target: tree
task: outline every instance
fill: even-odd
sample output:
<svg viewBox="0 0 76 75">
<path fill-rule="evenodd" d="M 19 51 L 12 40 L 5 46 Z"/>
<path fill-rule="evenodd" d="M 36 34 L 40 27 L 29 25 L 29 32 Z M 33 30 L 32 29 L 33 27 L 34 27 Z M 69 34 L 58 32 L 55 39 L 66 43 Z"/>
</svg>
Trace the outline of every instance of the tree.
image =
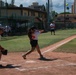
<svg viewBox="0 0 76 75">
<path fill-rule="evenodd" d="M 20 3 L 20 7 L 23 7 L 22 3 L 21 5 Z"/>
<path fill-rule="evenodd" d="M 57 17 L 58 13 L 54 11 L 53 10 L 50 14 L 51 16 L 50 21 L 56 20 L 54 19 Z"/>
<path fill-rule="evenodd" d="M 62 12 L 59 14 L 72 14 L 69 12 Z"/>
</svg>

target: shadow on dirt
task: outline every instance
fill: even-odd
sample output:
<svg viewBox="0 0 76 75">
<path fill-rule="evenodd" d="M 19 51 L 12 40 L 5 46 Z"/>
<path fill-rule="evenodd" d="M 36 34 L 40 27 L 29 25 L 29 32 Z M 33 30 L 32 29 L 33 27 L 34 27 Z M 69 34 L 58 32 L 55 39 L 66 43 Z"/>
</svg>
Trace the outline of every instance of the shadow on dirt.
<svg viewBox="0 0 76 75">
<path fill-rule="evenodd" d="M 43 57 L 44 58 L 39 58 L 39 60 L 46 61 L 53 61 L 59 59 L 57 58 L 51 59 Z"/>
<path fill-rule="evenodd" d="M 18 68 L 22 66 L 15 66 L 12 64 L 7 64 L 6 66 L 0 65 L 0 69 L 7 68 L 11 69 L 12 68 Z"/>
</svg>

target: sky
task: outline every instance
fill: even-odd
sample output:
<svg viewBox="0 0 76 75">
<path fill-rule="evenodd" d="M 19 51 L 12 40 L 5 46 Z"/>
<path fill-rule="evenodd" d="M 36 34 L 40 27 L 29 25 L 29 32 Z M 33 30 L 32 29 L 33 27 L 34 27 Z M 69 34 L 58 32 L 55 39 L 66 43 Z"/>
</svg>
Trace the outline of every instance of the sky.
<svg viewBox="0 0 76 75">
<path fill-rule="evenodd" d="M 49 0 L 15 0 L 15 3 L 14 4 L 18 6 L 21 4 L 23 4 L 24 7 L 26 7 L 30 5 L 32 5 L 33 2 L 38 2 L 40 6 L 41 5 L 46 5 L 46 2 Z M 64 0 L 52 0 L 53 8 L 52 6 L 53 10 L 54 10 L 59 13 L 64 12 Z M 70 7 L 69 12 L 71 12 L 71 7 L 74 2 L 74 0 L 66 0 L 66 4 L 67 2 L 68 4 L 69 9 Z M 11 3 L 11 0 L 7 0 L 7 2 L 10 3 Z M 5 3 L 6 0 L 3 0 Z M 67 11 L 67 10 L 66 9 L 66 11 Z"/>
</svg>

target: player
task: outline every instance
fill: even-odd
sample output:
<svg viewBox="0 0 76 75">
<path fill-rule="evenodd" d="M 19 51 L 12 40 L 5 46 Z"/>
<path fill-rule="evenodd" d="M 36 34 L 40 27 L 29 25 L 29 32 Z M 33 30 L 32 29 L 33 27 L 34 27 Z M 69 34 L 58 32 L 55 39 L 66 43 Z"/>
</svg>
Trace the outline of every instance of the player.
<svg viewBox="0 0 76 75">
<path fill-rule="evenodd" d="M 31 46 L 31 50 L 27 52 L 27 53 L 22 56 L 25 60 L 26 58 L 26 56 L 35 50 L 36 47 L 38 54 L 39 52 L 40 58 L 43 58 L 43 55 L 41 53 L 38 42 L 38 35 L 43 32 L 43 30 L 39 31 L 39 29 L 38 31 L 36 27 L 31 27 L 33 28 L 30 28 L 28 32 L 28 36 L 30 41 Z"/>
<path fill-rule="evenodd" d="M 0 44 L 0 61 L 1 59 L 2 54 L 5 55 L 7 55 L 7 50 L 5 50 Z M 4 31 L 1 27 L 0 30 L 0 35 L 3 34 Z"/>
<path fill-rule="evenodd" d="M 52 36 L 52 32 L 53 32 L 55 36 L 55 23 L 53 21 L 50 25 L 51 34 Z"/>
</svg>

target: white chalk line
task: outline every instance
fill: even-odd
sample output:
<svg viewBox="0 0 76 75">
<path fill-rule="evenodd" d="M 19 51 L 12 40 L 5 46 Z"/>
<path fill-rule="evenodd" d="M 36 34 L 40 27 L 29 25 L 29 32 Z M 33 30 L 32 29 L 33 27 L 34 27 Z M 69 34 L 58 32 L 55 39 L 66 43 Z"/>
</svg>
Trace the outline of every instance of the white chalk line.
<svg viewBox="0 0 76 75">
<path fill-rule="evenodd" d="M 56 49 L 62 45 L 65 44 L 70 41 L 74 39 L 75 37 L 76 39 L 76 36 L 74 36 L 74 37 L 65 41 L 63 40 L 59 43 L 54 46 L 55 47 L 50 48 L 47 50 L 43 52 L 42 53 L 42 54 L 46 53 L 50 51 L 52 51 Z"/>
<path fill-rule="evenodd" d="M 30 60 L 24 62 L 26 63 L 24 63 L 15 64 L 11 65 L 16 68 L 12 68 L 21 72 L 26 71 L 30 71 L 43 69 L 53 68 L 60 67 L 72 66 L 76 66 L 76 63 L 74 63 L 63 60 L 59 59 L 61 60 L 56 60 L 56 63 L 59 62 L 61 63 L 57 64 L 54 63 L 52 66 L 51 64 L 46 66 L 32 67 L 27 68 L 29 67 L 25 66 L 27 67 L 21 66 L 24 65 L 26 64 L 27 65 L 28 62 L 28 64 L 37 63 L 37 61 Z M 4 63 L 7 64 L 8 64 L 8 62 L 0 61 L 0 62 L 4 64 Z M 21 67 L 15 67 L 16 66 L 20 66 Z M 8 69 L 8 68 L 7 67 L 7 69 Z"/>
<path fill-rule="evenodd" d="M 40 67 L 28 68 L 24 69 L 26 68 L 20 69 L 21 68 L 16 68 L 17 70 L 22 71 L 24 71 L 35 70 L 42 69 L 46 68 L 44 69 L 49 68 L 54 66 L 40 66 Z M 75 37 L 69 40 L 65 41 L 64 40 L 61 44 L 61 42 L 54 47 L 51 48 L 43 52 L 42 53 L 42 54 L 46 53 L 50 51 L 53 51 L 55 49 L 68 42 L 75 38 L 76 38 L 76 35 Z M 55 67 L 68 66 L 74 66 L 75 65 L 76 67 L 76 63 L 69 63 L 69 62 L 65 64 L 60 64 L 53 67 Z M 61 61 L 61 60 L 60 59 L 60 61 Z"/>
<path fill-rule="evenodd" d="M 21 64 L 15 64 L 11 66 L 22 66 L 22 67 L 18 67 L 14 68 L 15 70 L 22 71 L 29 71 L 36 70 L 45 69 L 52 68 L 61 67 L 72 66 L 76 66 L 76 63 L 72 63 L 67 61 L 61 60 L 57 60 L 56 63 L 59 62 L 61 63 L 52 65 L 51 64 L 46 66 L 33 67 L 27 68 L 29 67 L 25 67 L 23 68 L 22 64 L 23 65 L 27 64 L 26 63 L 30 64 L 31 63 L 30 61 L 26 61 L 25 64 L 19 63 Z M 2 63 L 7 63 L 9 62 L 0 61 Z M 35 63 L 37 61 L 33 61 L 32 64 L 34 62 Z M 32 61 L 32 60 L 31 59 L 31 61 Z M 64 63 L 63 64 L 63 62 L 64 62 Z"/>
<path fill-rule="evenodd" d="M 49 66 L 50 65 L 46 66 L 42 66 L 36 67 L 24 68 L 20 69 L 22 68 L 15 68 L 16 70 L 23 71 L 29 71 L 36 70 L 45 69 L 52 68 L 61 67 L 72 66 L 76 66 L 76 63 L 75 63 L 65 62 L 67 63 L 62 63 L 57 65 L 53 65 Z M 59 60 L 58 63 L 59 61 L 63 62 L 63 60 Z"/>
<path fill-rule="evenodd" d="M 0 63 L 6 63 L 8 62 L 0 61 Z"/>
<path fill-rule="evenodd" d="M 72 66 L 76 66 L 76 63 L 71 63 L 70 62 L 66 63 L 67 64 L 63 63 L 58 65 L 52 66 L 53 65 L 49 66 L 50 65 L 46 66 L 35 67 L 27 68 L 13 68 L 19 71 L 28 71 L 32 70 L 45 69 L 53 67 L 61 67 Z M 49 49 L 41 53 L 43 53 L 43 54 L 48 52 L 51 51 L 52 51 L 57 48 L 66 43 L 70 41 L 71 40 L 68 40 L 66 41 L 61 43 L 57 45 L 56 46 Z M 30 64 L 31 63 L 35 63 L 37 61 L 34 61 L 30 60 L 32 61 L 27 61 L 25 62 Z M 21 66 L 22 64 L 23 63 L 19 64 L 15 64 L 15 66 Z M 7 62 L 6 62 L 0 61 L 2 63 L 9 63 Z M 57 60 L 60 61 L 65 61 L 63 60 Z M 73 39 L 75 38 L 70 39 L 72 40 Z M 13 66 L 14 66 L 14 65 L 13 64 Z"/>
</svg>

